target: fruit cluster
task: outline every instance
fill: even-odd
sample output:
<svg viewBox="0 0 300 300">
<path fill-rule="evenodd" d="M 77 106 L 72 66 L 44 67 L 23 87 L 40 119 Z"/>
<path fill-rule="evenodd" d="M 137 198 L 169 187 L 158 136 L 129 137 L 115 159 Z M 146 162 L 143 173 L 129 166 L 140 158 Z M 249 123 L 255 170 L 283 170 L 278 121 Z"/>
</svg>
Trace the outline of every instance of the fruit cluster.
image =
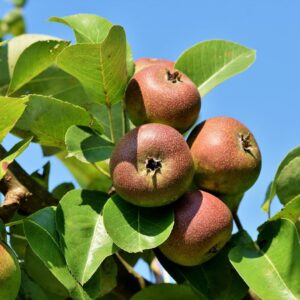
<svg viewBox="0 0 300 300">
<path fill-rule="evenodd" d="M 136 71 L 128 85 L 125 97 L 125 105 L 130 119 L 137 127 L 125 135 L 117 145 L 110 161 L 110 170 L 114 188 L 123 199 L 137 206 L 156 207 L 174 203 L 175 223 L 171 235 L 160 247 L 161 252 L 170 260 L 181 265 L 192 266 L 205 262 L 217 253 L 231 237 L 232 227 L 232 212 L 236 210 L 243 193 L 253 185 L 259 175 L 261 167 L 261 155 L 257 144 L 251 132 L 240 122 L 230 117 L 217 117 L 206 120 L 194 128 L 186 140 L 182 136 L 197 120 L 201 105 L 201 97 L 195 84 L 184 74 L 176 69 L 172 61 L 145 58 L 136 61 Z"/>
</svg>

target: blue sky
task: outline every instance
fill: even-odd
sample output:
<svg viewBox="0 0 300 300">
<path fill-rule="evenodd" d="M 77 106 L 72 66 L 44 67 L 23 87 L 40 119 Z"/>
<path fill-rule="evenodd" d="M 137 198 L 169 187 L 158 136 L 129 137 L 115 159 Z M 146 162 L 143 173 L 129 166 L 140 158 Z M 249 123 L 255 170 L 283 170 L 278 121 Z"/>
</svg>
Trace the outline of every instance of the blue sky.
<svg viewBox="0 0 300 300">
<path fill-rule="evenodd" d="M 257 60 L 249 70 L 227 81 L 212 91 L 203 99 L 200 120 L 210 117 L 224 115 L 236 118 L 245 124 L 253 133 L 261 149 L 263 160 L 262 172 L 257 182 L 246 194 L 239 211 L 240 217 L 245 228 L 256 238 L 256 227 L 267 219 L 260 207 L 267 187 L 274 175 L 278 165 L 288 151 L 300 144 L 299 104 L 300 80 L 300 20 L 299 16 L 300 2 L 295 0 L 283 1 L 258 0 L 198 1 L 174 1 L 100 0 L 28 0 L 25 12 L 28 32 L 48 34 L 69 40 L 73 39 L 71 31 L 62 25 L 46 22 L 50 16 L 63 16 L 79 13 L 94 13 L 124 27 L 135 58 L 144 57 L 155 57 L 175 60 L 186 49 L 203 40 L 212 39 L 227 39 L 257 50 Z M 34 146 L 23 154 L 19 161 L 29 172 L 39 168 L 45 162 L 38 147 Z M 53 169 L 51 187 L 62 181 L 72 178 L 54 158 L 52 162 Z M 8 0 L 0 0 L 0 16 L 10 8 Z M 16 139 L 10 138 L 5 141 L 7 146 L 12 145 Z M 273 212 L 279 209 L 279 204 L 274 203 Z"/>
</svg>

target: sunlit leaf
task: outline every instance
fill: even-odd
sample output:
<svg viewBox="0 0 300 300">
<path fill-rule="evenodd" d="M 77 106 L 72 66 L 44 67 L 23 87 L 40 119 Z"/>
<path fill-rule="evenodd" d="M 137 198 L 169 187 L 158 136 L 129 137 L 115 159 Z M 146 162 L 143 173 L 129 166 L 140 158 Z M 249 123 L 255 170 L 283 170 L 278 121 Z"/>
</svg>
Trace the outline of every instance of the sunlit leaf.
<svg viewBox="0 0 300 300">
<path fill-rule="evenodd" d="M 57 208 L 56 219 L 58 229 L 61 239 L 61 244 L 69 268 L 71 272 L 82 285 L 87 282 L 96 271 L 105 258 L 113 254 L 118 249 L 113 244 L 113 242 L 107 233 L 104 227 L 101 211 L 108 197 L 106 194 L 100 192 L 84 190 L 73 190 L 66 194 L 60 202 Z"/>
<path fill-rule="evenodd" d="M 242 72 L 248 68 L 255 60 L 256 55 L 254 50 L 250 49 L 238 44 L 229 41 L 221 40 L 211 40 L 199 43 L 184 52 L 177 60 L 175 67 L 183 72 L 191 78 L 198 87 L 202 97 L 206 95 L 211 90 L 224 81 L 237 74 Z"/>
<path fill-rule="evenodd" d="M 3 97 L 0 96 L 0 116 L 1 114 L 0 123 L 0 144 L 4 138 L 10 131 L 15 125 L 16 123 L 22 115 L 26 107 L 27 101 L 28 103 L 28 98 L 19 99 L 15 98 L 11 98 Z"/>
<path fill-rule="evenodd" d="M 300 288 L 299 284 L 300 272 L 300 243 L 298 234 L 295 226 L 291 221 L 284 219 L 278 219 L 278 220 L 266 223 L 259 235 L 257 244 L 251 243 L 247 245 L 240 245 L 232 249 L 229 254 L 230 261 L 241 276 L 253 291 L 260 297 L 265 300 L 296 300 L 300 298 Z"/>
<path fill-rule="evenodd" d="M 13 93 L 27 83 L 36 76 L 46 69 L 55 62 L 57 56 L 69 43 L 65 41 L 51 40 L 46 40 L 44 41 L 39 41 L 34 43 L 29 46 L 22 52 L 15 65 L 10 84 L 8 91 L 8 95 Z"/>
<path fill-rule="evenodd" d="M 127 83 L 126 54 L 126 40 L 125 33 L 122 27 L 118 26 L 113 26 L 105 40 L 100 44 L 78 44 L 65 48 L 57 58 L 57 63 L 60 68 L 74 76 L 80 81 L 89 97 L 95 102 L 111 105 L 120 101 L 123 97 Z"/>
<path fill-rule="evenodd" d="M 128 203 L 118 196 L 114 196 L 108 200 L 104 207 L 104 212 L 103 210 L 105 228 L 116 245 L 127 252 L 138 252 L 156 247 L 163 243 L 167 239 L 171 232 L 174 224 L 174 216 L 172 208 L 168 206 L 156 208 L 142 208 Z"/>
</svg>

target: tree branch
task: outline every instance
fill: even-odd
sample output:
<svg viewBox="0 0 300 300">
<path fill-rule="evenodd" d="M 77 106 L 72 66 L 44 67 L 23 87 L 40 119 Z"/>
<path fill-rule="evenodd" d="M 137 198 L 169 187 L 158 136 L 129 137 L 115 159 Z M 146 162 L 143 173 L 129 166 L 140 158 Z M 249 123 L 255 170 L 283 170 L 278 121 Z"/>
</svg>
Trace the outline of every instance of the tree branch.
<svg viewBox="0 0 300 300">
<path fill-rule="evenodd" d="M 5 196 L 4 201 L 0 206 L 0 217 L 4 222 L 8 222 L 13 216 L 16 211 L 18 211 L 22 214 L 28 215 L 46 206 L 57 205 L 58 201 L 44 188 L 37 183 L 18 163 L 14 161 L 13 163 L 9 165 L 7 172 L 3 179 L 0 182 L 0 192 Z M 7 155 L 7 151 L 0 144 L 0 159 L 3 159 Z"/>
<path fill-rule="evenodd" d="M 113 294 L 120 300 L 127 300 L 131 299 L 133 295 L 140 291 L 144 287 L 151 285 L 151 283 L 145 279 L 139 274 L 118 254 L 114 256 L 116 256 L 116 262 L 118 266 L 117 287 L 113 290 Z"/>
<path fill-rule="evenodd" d="M 156 283 L 160 284 L 158 283 L 163 283 L 164 281 L 164 280 L 159 263 L 158 259 L 155 257 L 152 262 L 151 261 L 150 267 L 154 275 L 156 282 Z"/>
</svg>

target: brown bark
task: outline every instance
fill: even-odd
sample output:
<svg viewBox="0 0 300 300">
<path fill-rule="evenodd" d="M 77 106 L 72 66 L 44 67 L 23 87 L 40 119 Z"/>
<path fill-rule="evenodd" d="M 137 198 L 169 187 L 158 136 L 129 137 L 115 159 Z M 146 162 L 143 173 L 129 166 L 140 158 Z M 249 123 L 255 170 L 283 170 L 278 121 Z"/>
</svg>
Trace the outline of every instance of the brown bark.
<svg viewBox="0 0 300 300">
<path fill-rule="evenodd" d="M 0 206 L 0 217 L 5 223 L 10 221 L 16 211 L 22 214 L 28 215 L 44 207 L 52 205 L 57 205 L 58 201 L 44 188 L 37 183 L 17 162 L 13 162 L 8 167 L 7 173 L 0 182 L 0 191 L 5 197 L 3 202 Z M 8 152 L 0 144 L 0 159 L 4 158 Z"/>
</svg>

